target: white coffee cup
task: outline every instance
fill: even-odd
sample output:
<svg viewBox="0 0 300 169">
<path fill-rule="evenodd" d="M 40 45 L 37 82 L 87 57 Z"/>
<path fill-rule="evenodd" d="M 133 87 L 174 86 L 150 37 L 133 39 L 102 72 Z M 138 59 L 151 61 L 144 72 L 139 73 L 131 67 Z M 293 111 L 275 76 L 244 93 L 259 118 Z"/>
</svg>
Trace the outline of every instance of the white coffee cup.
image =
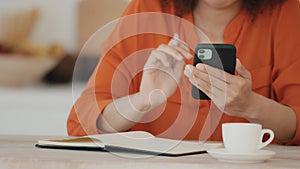
<svg viewBox="0 0 300 169">
<path fill-rule="evenodd" d="M 225 148 L 228 152 L 233 153 L 252 153 L 256 152 L 260 149 L 265 147 L 269 144 L 271 143 L 274 138 L 274 134 L 272 130 L 268 129 L 262 129 L 262 125 L 253 123 L 225 123 L 223 124 L 222 125 L 222 135 Z M 263 142 L 263 136 L 268 133 L 270 137 L 267 141 Z"/>
</svg>

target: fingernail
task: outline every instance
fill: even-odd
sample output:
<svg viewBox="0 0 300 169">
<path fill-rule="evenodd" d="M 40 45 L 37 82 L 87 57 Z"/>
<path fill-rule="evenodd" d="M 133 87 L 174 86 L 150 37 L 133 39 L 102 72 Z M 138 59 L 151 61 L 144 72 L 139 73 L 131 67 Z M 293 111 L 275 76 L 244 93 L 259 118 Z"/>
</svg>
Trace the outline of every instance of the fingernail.
<svg viewBox="0 0 300 169">
<path fill-rule="evenodd" d="M 193 56 L 189 53 L 186 54 L 187 59 L 191 59 Z"/>
<path fill-rule="evenodd" d="M 178 33 L 175 33 L 173 38 L 176 40 L 179 40 L 179 37 Z"/>
<path fill-rule="evenodd" d="M 178 45 L 179 43 L 179 36 L 176 32 L 173 37 L 173 43 L 174 45 Z"/>
<path fill-rule="evenodd" d="M 190 72 L 192 72 L 193 68 L 194 67 L 190 65 L 186 65 L 185 69 L 186 67 L 186 71 L 187 70 Z"/>
<path fill-rule="evenodd" d="M 202 64 L 198 64 L 197 63 L 196 68 L 202 71 L 204 70 L 204 65 Z"/>
</svg>

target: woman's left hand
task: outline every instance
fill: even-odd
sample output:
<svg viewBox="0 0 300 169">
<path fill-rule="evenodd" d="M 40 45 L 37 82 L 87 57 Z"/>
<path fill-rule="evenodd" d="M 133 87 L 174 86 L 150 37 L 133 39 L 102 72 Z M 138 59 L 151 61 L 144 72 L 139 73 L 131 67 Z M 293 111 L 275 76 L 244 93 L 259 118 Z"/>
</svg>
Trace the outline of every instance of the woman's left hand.
<svg viewBox="0 0 300 169">
<path fill-rule="evenodd" d="M 243 66 L 239 60 L 237 60 L 236 69 L 238 76 L 232 75 L 219 69 L 203 64 L 199 64 L 195 67 L 191 65 L 187 65 L 185 68 L 184 74 L 188 77 L 191 83 L 205 93 L 215 103 L 218 108 L 228 115 L 247 118 L 252 112 L 256 106 L 254 102 L 256 94 L 252 90 L 252 84 L 251 75 L 249 71 Z"/>
</svg>

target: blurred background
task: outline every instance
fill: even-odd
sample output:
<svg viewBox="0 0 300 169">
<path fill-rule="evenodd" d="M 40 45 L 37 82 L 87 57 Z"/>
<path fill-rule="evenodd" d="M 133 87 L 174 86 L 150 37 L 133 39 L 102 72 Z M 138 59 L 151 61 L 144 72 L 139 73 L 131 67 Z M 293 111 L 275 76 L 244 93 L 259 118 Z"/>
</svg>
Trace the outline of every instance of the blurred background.
<svg viewBox="0 0 300 169">
<path fill-rule="evenodd" d="M 128 0 L 45 0 L 1 0 L 0 5 L 0 134 L 37 135 L 67 135 L 66 128 L 66 121 L 73 102 L 72 87 L 73 71 L 76 62 L 76 89 L 75 100 L 84 88 L 89 77 L 98 61 L 101 54 L 98 50 L 101 45 L 97 43 L 93 43 L 94 47 L 89 50 L 96 50 L 89 52 L 88 49 L 82 53 L 78 60 L 78 56 L 83 46 L 92 34 L 100 28 L 119 17 L 122 13 L 130 1 Z"/>
</svg>

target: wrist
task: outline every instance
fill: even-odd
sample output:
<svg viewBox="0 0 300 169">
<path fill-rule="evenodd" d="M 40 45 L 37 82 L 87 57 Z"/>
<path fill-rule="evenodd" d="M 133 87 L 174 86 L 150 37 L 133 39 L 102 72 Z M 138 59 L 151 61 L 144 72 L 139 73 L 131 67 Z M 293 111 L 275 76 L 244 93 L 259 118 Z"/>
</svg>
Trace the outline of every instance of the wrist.
<svg viewBox="0 0 300 169">
<path fill-rule="evenodd" d="M 137 93 L 132 96 L 131 103 L 134 109 L 138 112 L 146 112 L 150 110 L 151 108 L 151 104 L 149 100 L 145 94 L 139 92 Z"/>
<path fill-rule="evenodd" d="M 153 90 L 152 92 L 148 93 L 139 92 L 135 94 L 135 99 L 138 106 L 136 107 L 137 109 L 138 110 L 143 112 L 148 111 L 150 111 L 160 105 L 166 102 L 167 98 L 161 91 L 157 90 Z"/>
<path fill-rule="evenodd" d="M 254 92 L 253 91 L 249 97 L 249 104 L 245 114 L 245 117 L 248 121 L 253 122 L 258 121 L 259 117 L 261 113 L 264 102 L 264 97 Z"/>
</svg>

